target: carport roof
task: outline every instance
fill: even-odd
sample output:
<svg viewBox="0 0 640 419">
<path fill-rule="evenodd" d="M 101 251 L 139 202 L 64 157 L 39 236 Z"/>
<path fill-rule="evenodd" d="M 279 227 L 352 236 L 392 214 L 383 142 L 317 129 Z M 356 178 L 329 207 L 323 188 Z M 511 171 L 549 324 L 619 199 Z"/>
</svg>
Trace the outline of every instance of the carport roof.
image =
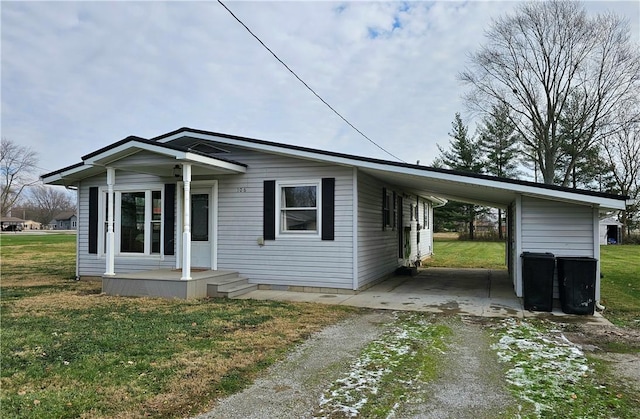
<svg viewBox="0 0 640 419">
<path fill-rule="evenodd" d="M 627 197 L 613 194 L 555 186 L 514 179 L 470 173 L 406 163 L 370 158 L 267 141 L 183 127 L 152 139 L 162 143 L 173 142 L 177 140 L 198 142 L 204 140 L 212 141 L 265 152 L 348 166 L 356 167 L 362 172 L 369 174 L 390 184 L 424 197 L 434 197 L 496 207 L 506 207 L 520 195 L 601 207 L 603 209 L 624 209 Z"/>
</svg>

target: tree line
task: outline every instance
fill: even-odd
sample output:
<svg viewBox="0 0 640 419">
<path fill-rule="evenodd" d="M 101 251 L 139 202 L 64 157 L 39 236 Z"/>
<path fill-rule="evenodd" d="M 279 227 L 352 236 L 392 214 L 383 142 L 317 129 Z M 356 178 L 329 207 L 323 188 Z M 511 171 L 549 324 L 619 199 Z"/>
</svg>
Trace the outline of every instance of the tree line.
<svg viewBox="0 0 640 419">
<path fill-rule="evenodd" d="M 629 21 L 610 12 L 589 17 L 580 2 L 554 1 L 522 3 L 513 12 L 493 20 L 485 35 L 485 43 L 469 57 L 468 66 L 458 75 L 461 82 L 468 87 L 465 100 L 471 111 L 483 117 L 475 134 L 470 134 L 460 114 L 456 113 L 452 126 L 448 148 L 439 147 L 440 154 L 433 165 L 457 170 L 519 179 L 529 173 L 535 182 L 627 195 L 631 204 L 618 215 L 627 233 L 638 227 L 640 174 L 640 51 L 638 43 L 631 42 Z M 439 215 L 450 223 L 466 222 L 469 237 L 474 237 L 474 220 L 487 210 L 479 206 L 455 203 L 439 210 Z"/>
<path fill-rule="evenodd" d="M 40 183 L 36 174 L 38 162 L 37 152 L 27 147 L 20 145 L 9 139 L 3 137 L 0 146 L 0 203 L 0 214 L 4 217 L 11 216 L 27 220 L 32 220 L 40 223 L 46 227 L 59 213 L 69 211 L 76 212 L 75 194 L 61 187 L 46 186 Z"/>
</svg>

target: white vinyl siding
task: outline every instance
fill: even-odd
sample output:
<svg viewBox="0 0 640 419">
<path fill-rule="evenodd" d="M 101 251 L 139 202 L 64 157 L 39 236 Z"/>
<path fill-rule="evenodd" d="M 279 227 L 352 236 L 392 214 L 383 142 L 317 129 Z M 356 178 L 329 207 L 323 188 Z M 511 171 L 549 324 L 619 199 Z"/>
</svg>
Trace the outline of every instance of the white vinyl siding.
<svg viewBox="0 0 640 419">
<path fill-rule="evenodd" d="M 238 271 L 252 283 L 276 285 L 351 289 L 353 281 L 352 168 L 324 164 L 224 146 L 229 152 L 224 158 L 248 164 L 247 174 L 218 176 L 219 184 L 218 248 L 218 268 Z M 265 240 L 263 247 L 258 244 L 263 234 L 263 180 L 274 180 L 281 185 L 299 182 L 318 181 L 329 177 L 335 178 L 335 240 L 324 240 L 318 235 L 279 234 L 275 240 Z"/>
<path fill-rule="evenodd" d="M 522 251 L 537 252 L 550 252 L 557 256 L 583 256 L 594 257 L 594 252 L 593 212 L 591 207 L 582 205 L 575 205 L 567 203 L 545 200 L 522 196 Z"/>
<path fill-rule="evenodd" d="M 382 230 L 382 191 L 385 186 L 391 193 L 392 189 L 377 179 L 362 172 L 358 172 L 358 288 L 361 288 L 390 274 L 398 267 L 398 241 L 397 230 L 390 228 Z"/>
</svg>

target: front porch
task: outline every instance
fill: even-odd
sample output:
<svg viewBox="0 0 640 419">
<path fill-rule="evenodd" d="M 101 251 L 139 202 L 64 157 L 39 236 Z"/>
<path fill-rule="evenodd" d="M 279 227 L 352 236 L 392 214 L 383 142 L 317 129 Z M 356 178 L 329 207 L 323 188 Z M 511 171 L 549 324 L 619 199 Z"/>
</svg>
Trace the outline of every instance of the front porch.
<svg viewBox="0 0 640 419">
<path fill-rule="evenodd" d="M 161 269 L 157 270 L 111 275 L 102 276 L 102 292 L 108 295 L 129 296 L 144 296 L 169 298 L 192 299 L 210 297 L 223 297 L 232 298 L 247 292 L 257 290 L 257 285 L 249 284 L 247 279 L 239 275 L 237 271 L 215 270 L 201 270 L 191 269 L 191 279 L 182 279 L 182 270 Z"/>
</svg>

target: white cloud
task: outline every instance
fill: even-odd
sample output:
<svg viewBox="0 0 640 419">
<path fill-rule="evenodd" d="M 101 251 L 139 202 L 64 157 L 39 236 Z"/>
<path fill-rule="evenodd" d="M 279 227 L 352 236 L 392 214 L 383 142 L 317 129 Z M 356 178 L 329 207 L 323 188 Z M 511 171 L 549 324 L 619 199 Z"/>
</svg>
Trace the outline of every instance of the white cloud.
<svg viewBox="0 0 640 419">
<path fill-rule="evenodd" d="M 354 132 L 299 83 L 216 2 L 2 2 L 2 135 L 40 151 L 40 167 L 49 172 L 80 161 L 81 156 L 130 135 L 152 137 L 184 126 L 381 158 L 391 158 Z M 431 163 L 438 153 L 435 144 L 445 144 L 455 111 L 466 112 L 461 97 L 464 89 L 455 77 L 463 68 L 468 53 L 478 48 L 490 19 L 511 10 L 515 3 L 482 1 L 437 2 L 235 2 L 226 3 L 274 52 L 335 108 L 377 143 L 408 162 Z M 628 16 L 637 37 L 639 5 L 635 2 L 586 3 L 590 11 L 611 7 Z"/>
</svg>

